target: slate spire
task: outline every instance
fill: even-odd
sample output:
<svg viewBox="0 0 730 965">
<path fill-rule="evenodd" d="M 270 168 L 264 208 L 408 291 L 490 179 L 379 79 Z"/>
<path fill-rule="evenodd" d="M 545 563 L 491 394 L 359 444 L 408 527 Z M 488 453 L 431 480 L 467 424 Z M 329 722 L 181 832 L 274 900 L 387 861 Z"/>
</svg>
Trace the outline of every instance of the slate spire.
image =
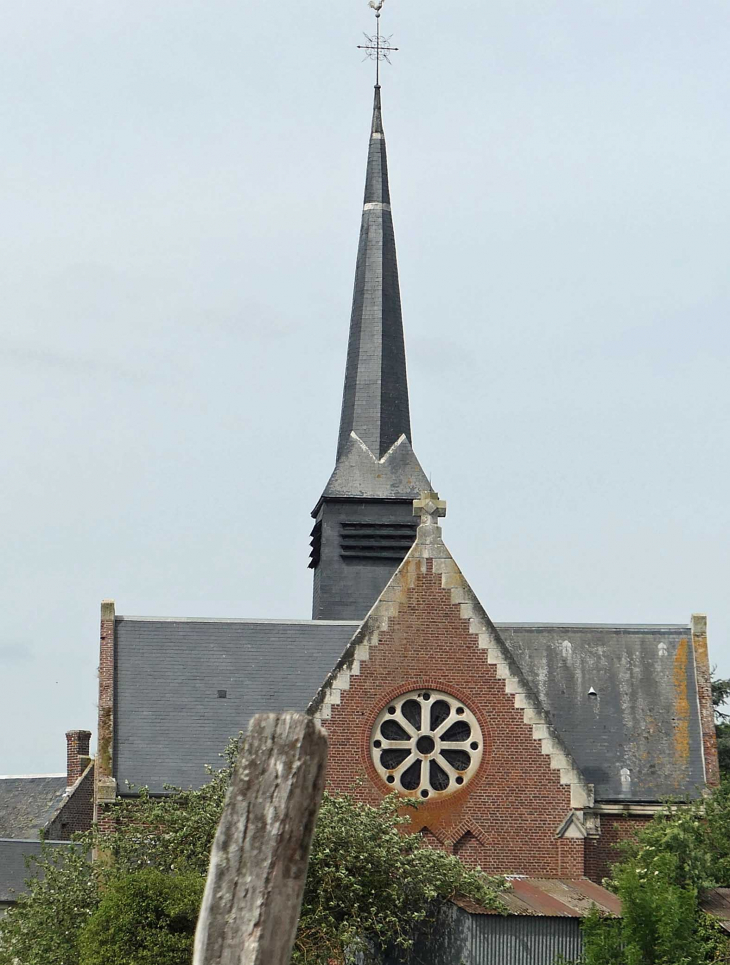
<svg viewBox="0 0 730 965">
<path fill-rule="evenodd" d="M 376 85 L 350 327 L 336 465 L 312 514 L 316 522 L 311 534 L 310 568 L 314 569 L 312 618 L 328 620 L 362 620 L 414 542 L 417 529 L 413 517 L 413 499 L 431 486 L 412 448 L 404 341 L 395 243 L 391 211 L 386 152 L 381 113 L 380 86 Z"/>
<path fill-rule="evenodd" d="M 337 456 L 339 461 L 353 431 L 377 459 L 381 458 L 403 434 L 410 442 L 411 434 L 404 340 L 396 252 L 389 191 L 386 148 L 382 122 L 380 88 L 376 85 L 368 158 L 365 191 L 355 278 Z"/>
</svg>

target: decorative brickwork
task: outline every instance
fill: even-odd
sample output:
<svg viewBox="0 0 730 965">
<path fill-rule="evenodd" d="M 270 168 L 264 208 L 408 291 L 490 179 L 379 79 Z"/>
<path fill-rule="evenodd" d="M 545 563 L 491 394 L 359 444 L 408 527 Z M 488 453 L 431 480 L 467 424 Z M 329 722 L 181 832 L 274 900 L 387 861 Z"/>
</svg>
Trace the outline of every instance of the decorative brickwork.
<svg viewBox="0 0 730 965">
<path fill-rule="evenodd" d="M 439 526 L 421 524 L 415 544 L 310 708 L 326 727 L 330 738 L 329 787 L 336 792 L 351 792 L 364 801 L 377 802 L 387 790 L 372 764 L 370 743 L 373 725 L 385 702 L 411 690 L 441 690 L 462 701 L 477 718 L 485 746 L 479 770 L 468 785 L 445 798 L 423 802 L 415 820 L 451 850 L 455 842 L 463 859 L 492 873 L 556 876 L 561 873 L 556 833 L 572 808 L 581 809 L 592 804 L 592 786 L 587 785 L 547 720 L 537 700 L 441 540 Z"/>
<path fill-rule="evenodd" d="M 621 858 L 621 853 L 617 845 L 622 841 L 635 837 L 637 833 L 649 823 L 651 817 L 620 815 L 601 815 L 601 833 L 599 837 L 585 839 L 585 875 L 599 885 L 610 873 L 611 866 Z"/>
<path fill-rule="evenodd" d="M 700 709 L 700 716 L 702 728 L 706 783 L 709 788 L 719 786 L 720 778 L 711 683 L 711 672 L 708 653 L 707 628 L 707 617 L 700 614 L 692 614 L 692 642 L 695 658 L 695 668 Z"/>
</svg>

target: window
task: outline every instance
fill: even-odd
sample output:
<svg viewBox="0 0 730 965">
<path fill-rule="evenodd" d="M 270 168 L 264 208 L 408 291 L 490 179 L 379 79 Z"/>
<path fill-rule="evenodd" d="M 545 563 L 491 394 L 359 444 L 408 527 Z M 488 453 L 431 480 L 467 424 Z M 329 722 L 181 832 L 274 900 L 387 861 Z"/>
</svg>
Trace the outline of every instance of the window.
<svg viewBox="0 0 730 965">
<path fill-rule="evenodd" d="M 482 755 L 482 734 L 475 717 L 462 702 L 444 692 L 425 690 L 409 692 L 388 703 L 379 714 L 371 734 L 371 754 L 375 768 L 388 786 L 402 794 L 423 799 L 445 796 L 458 790 L 469 782 L 477 771 Z"/>
</svg>

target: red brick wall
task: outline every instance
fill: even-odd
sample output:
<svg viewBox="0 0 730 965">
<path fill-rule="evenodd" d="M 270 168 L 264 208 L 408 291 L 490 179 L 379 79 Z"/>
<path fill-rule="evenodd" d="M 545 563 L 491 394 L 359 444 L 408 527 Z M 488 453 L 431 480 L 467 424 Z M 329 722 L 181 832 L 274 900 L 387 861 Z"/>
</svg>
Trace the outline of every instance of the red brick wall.
<svg viewBox="0 0 730 965">
<path fill-rule="evenodd" d="M 93 821 L 94 805 L 94 766 L 90 765 L 70 791 L 68 799 L 57 816 L 46 829 L 46 834 L 49 840 L 70 840 L 74 833 L 90 830 Z"/>
<path fill-rule="evenodd" d="M 371 731 L 377 716 L 390 699 L 409 690 L 426 689 L 442 690 L 461 700 L 476 716 L 482 730 L 484 751 L 478 773 L 464 788 L 447 797 L 422 803 L 413 822 L 416 829 L 426 828 L 449 848 L 453 846 L 469 864 L 478 864 L 487 872 L 555 876 L 560 873 L 556 832 L 570 811 L 570 788 L 561 784 L 559 771 L 551 769 L 549 756 L 541 754 L 541 743 L 533 739 L 531 725 L 524 724 L 523 711 L 515 709 L 513 696 L 505 693 L 505 686 L 469 628 L 469 619 L 462 619 L 459 604 L 452 604 L 450 591 L 442 588 L 442 576 L 433 573 L 430 559 L 425 573 L 421 572 L 421 560 L 411 559 L 406 562 L 414 577 L 401 592 L 398 615 L 390 618 L 387 630 L 380 630 L 379 641 L 341 695 L 341 703 L 332 706 L 330 719 L 324 722 L 329 735 L 329 789 L 339 792 L 351 792 L 364 801 L 377 802 L 388 789 L 373 767 L 370 755 Z"/>
<path fill-rule="evenodd" d="M 583 877 L 585 872 L 584 864 L 585 848 L 585 838 L 566 838 L 558 840 L 558 858 L 559 876 L 566 878 L 576 878 Z"/>
<path fill-rule="evenodd" d="M 585 872 L 587 877 L 599 884 L 609 875 L 612 864 L 621 859 L 621 850 L 615 846 L 620 842 L 636 836 L 639 831 L 649 823 L 650 817 L 632 817 L 617 815 L 601 815 L 601 837 L 585 839 Z"/>
</svg>

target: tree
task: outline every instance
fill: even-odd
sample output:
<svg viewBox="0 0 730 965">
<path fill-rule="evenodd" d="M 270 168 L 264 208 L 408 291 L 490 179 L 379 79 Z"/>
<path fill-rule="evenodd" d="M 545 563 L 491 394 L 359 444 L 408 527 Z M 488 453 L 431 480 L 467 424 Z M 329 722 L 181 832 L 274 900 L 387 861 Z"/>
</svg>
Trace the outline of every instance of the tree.
<svg viewBox="0 0 730 965">
<path fill-rule="evenodd" d="M 228 747 L 226 764 L 201 789 L 154 797 L 142 790 L 137 799 L 126 799 L 115 806 L 117 831 L 101 836 L 95 831 L 80 838 L 77 851 L 43 850 L 36 868 L 43 873 L 0 923 L 0 965 L 144 965 L 148 962 L 175 963 L 188 961 L 190 913 L 198 881 L 201 895 L 210 851 L 239 746 L 235 741 Z M 464 867 L 456 857 L 425 847 L 419 835 L 404 834 L 412 806 L 393 795 L 375 806 L 325 794 L 315 831 L 293 962 L 302 965 L 324 965 L 328 961 L 349 962 L 360 952 L 367 958 L 377 945 L 405 953 L 413 943 L 416 929 L 435 919 L 440 904 L 459 893 L 495 910 L 502 907 L 497 894 L 504 883 Z M 88 860 L 92 848 L 102 848 L 110 860 L 91 864 Z M 137 945 L 129 936 L 132 921 L 139 918 L 141 933 Z"/>
<path fill-rule="evenodd" d="M 585 965 L 701 965 L 705 963 L 730 961 L 730 948 L 727 937 L 713 920 L 701 912 L 699 899 L 703 890 L 730 882 L 730 783 L 724 783 L 712 796 L 685 806 L 669 806 L 640 833 L 636 840 L 624 843 L 624 859 L 614 866 L 610 885 L 622 900 L 622 919 L 610 921 L 594 913 L 584 922 Z"/>
<path fill-rule="evenodd" d="M 722 776 L 730 776 L 730 715 L 720 710 L 727 702 L 730 697 L 730 679 L 717 678 L 713 668 L 712 691 L 712 698 L 715 711 L 715 723 L 720 771 Z"/>
</svg>

